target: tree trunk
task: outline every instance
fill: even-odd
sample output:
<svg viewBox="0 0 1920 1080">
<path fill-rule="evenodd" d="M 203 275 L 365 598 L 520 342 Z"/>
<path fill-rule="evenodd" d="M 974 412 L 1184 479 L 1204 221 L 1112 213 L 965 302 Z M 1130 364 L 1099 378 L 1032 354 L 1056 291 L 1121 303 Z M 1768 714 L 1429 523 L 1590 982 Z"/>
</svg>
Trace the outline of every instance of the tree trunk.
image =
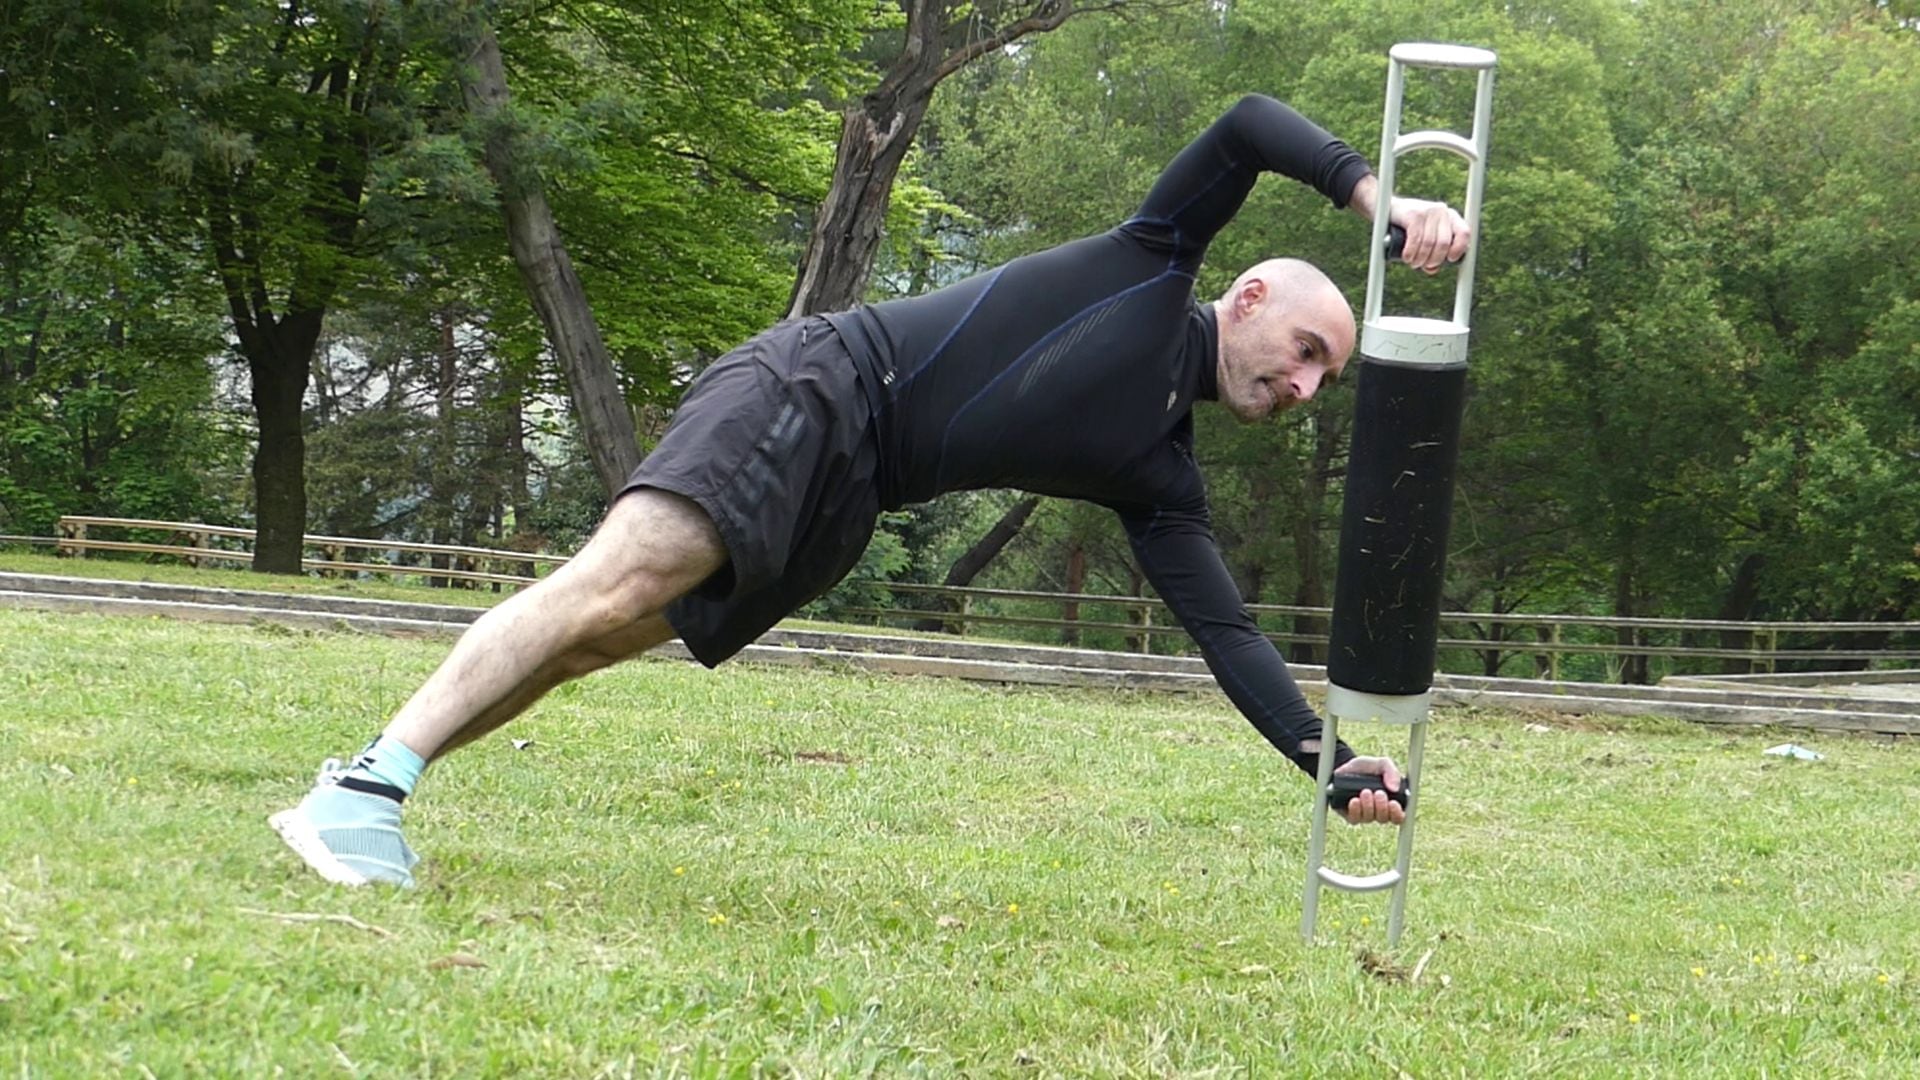
<svg viewBox="0 0 1920 1080">
<path fill-rule="evenodd" d="M 497 41 L 489 26 L 476 26 L 472 53 L 462 69 L 462 89 L 469 111 L 486 126 L 485 165 L 498 186 L 512 256 L 567 379 L 578 423 L 597 475 L 609 494 L 620 489 L 641 459 L 632 414 L 578 276 L 573 267 L 537 178 L 514 168 L 513 125 L 505 114 L 509 94 Z"/>
<path fill-rule="evenodd" d="M 1721 620 L 1742 621 L 1751 619 L 1758 598 L 1760 574 L 1765 562 L 1764 555 L 1751 553 L 1741 559 L 1728 592 L 1716 617 Z M 1753 634 L 1747 630 L 1722 630 L 1719 635 L 1720 648 L 1745 650 L 1752 648 Z M 1725 657 L 1720 664 L 1723 673 L 1741 673 L 1754 671 L 1752 661 Z"/>
<path fill-rule="evenodd" d="M 310 378 L 310 365 L 323 317 L 319 310 L 288 315 L 265 334 L 247 334 L 240 339 L 249 364 L 252 402 L 258 423 L 259 439 L 252 467 L 255 496 L 256 537 L 251 567 L 255 572 L 301 574 L 306 513 L 303 402 Z M 252 349 L 247 347 L 248 337 L 255 339 Z"/>
<path fill-rule="evenodd" d="M 1324 407 L 1316 412 L 1314 452 L 1302 484 L 1300 517 L 1294 528 L 1295 557 L 1298 574 L 1293 603 L 1302 606 L 1327 607 L 1330 603 L 1320 537 L 1325 516 L 1328 481 L 1334 474 L 1333 463 L 1344 441 L 1345 427 L 1336 409 Z M 1296 641 L 1289 650 L 1289 659 L 1295 663 L 1318 664 L 1326 662 L 1326 646 Z M 1326 635 L 1330 630 L 1329 620 L 1325 616 L 1299 615 L 1294 618 L 1294 633 L 1302 635 Z"/>
<path fill-rule="evenodd" d="M 532 525 L 534 512 L 529 480 L 529 456 L 525 447 L 524 380 L 517 372 L 510 371 L 503 376 L 505 405 L 502 415 L 503 443 L 507 449 L 508 488 L 505 494 L 507 507 L 512 519 L 512 529 L 506 540 L 506 546 L 516 551 L 531 552 L 540 550 L 543 544 Z M 521 577 L 536 577 L 536 565 L 531 562 L 516 563 L 512 572 Z"/>
<path fill-rule="evenodd" d="M 861 299 L 881 238 L 893 182 L 931 101 L 932 82 L 906 87 L 915 96 L 881 98 L 878 92 L 845 113 L 831 186 L 817 213 L 790 304 L 789 317 L 848 309 Z"/>
<path fill-rule="evenodd" d="M 1139 568 L 1136 560 L 1129 560 L 1126 564 L 1129 574 L 1129 595 L 1138 598 L 1143 596 L 1147 582 L 1145 576 Z M 1151 640 L 1145 633 L 1126 636 L 1125 647 L 1127 651 L 1145 653 L 1148 649 Z M 1144 625 L 1151 620 L 1147 610 L 1142 609 L 1129 614 L 1129 621 Z"/>
<path fill-rule="evenodd" d="M 438 545 L 456 542 L 452 524 L 461 493 L 458 479 L 456 410 L 459 372 L 454 319 L 451 311 L 443 309 L 437 313 L 439 339 L 435 383 L 435 418 L 434 443 L 430 469 L 432 500 L 430 540 Z M 432 577 L 427 580 L 430 588 L 451 588 L 457 584 L 452 578 Z M 450 565 L 447 555 L 435 553 L 429 562 L 435 569 L 448 569 Z"/>
<path fill-rule="evenodd" d="M 951 4 L 950 0 L 908 0 L 904 45 L 875 90 L 845 109 L 831 186 L 817 213 L 789 305 L 789 317 L 843 310 L 860 301 L 879 244 L 894 181 L 940 82 L 969 63 L 1027 35 L 1055 30 L 1079 9 L 1074 0 L 1042 0 L 1013 6 L 1025 14 L 994 28 L 970 5 Z M 948 16 L 957 12 L 961 22 L 949 25 Z M 955 37 L 961 42 L 950 50 L 944 44 Z"/>
<path fill-rule="evenodd" d="M 1076 594 L 1083 592 L 1085 582 L 1086 556 L 1085 546 L 1077 538 L 1070 542 L 1065 579 L 1065 592 Z M 1078 601 L 1069 601 L 1063 604 L 1062 619 L 1071 622 L 1078 622 L 1080 606 Z M 1062 629 L 1061 640 L 1064 645 L 1078 645 L 1080 641 L 1080 631 L 1076 626 Z"/>
<path fill-rule="evenodd" d="M 1019 532 L 1038 504 L 1039 497 L 1028 497 L 1015 504 L 989 530 L 952 564 L 943 582 L 947 587 L 966 587 L 982 571 Z M 931 632 L 943 631 L 949 626 L 946 620 L 935 618 L 917 620 L 913 629 Z M 944 604 L 946 611 L 958 610 L 955 605 Z"/>
<path fill-rule="evenodd" d="M 1625 618 L 1637 614 L 1634 602 L 1634 574 L 1631 566 L 1624 562 L 1616 571 L 1614 614 Z M 1649 658 L 1644 654 L 1621 653 L 1620 681 L 1624 684 L 1646 684 L 1648 680 Z M 1638 630 L 1626 627 L 1616 629 L 1616 644 L 1623 646 L 1636 646 L 1644 643 Z"/>
<path fill-rule="evenodd" d="M 311 74 L 309 91 L 318 139 L 301 216 L 318 229 L 319 244 L 303 243 L 285 269 L 289 278 L 283 313 L 276 314 L 271 296 L 276 275 L 263 266 L 262 253 L 272 247 L 249 197 L 255 180 L 250 166 L 242 164 L 227 171 L 207 170 L 202 180 L 209 245 L 229 307 L 238 349 L 248 362 L 260 439 L 253 462 L 256 522 L 253 570 L 274 573 L 301 573 L 305 522 L 303 403 L 325 314 L 342 280 L 343 266 L 357 245 L 365 182 L 375 149 L 368 114 L 386 103 L 404 56 L 397 42 L 381 51 L 382 8 L 370 6 L 357 58 L 333 56 Z"/>
</svg>

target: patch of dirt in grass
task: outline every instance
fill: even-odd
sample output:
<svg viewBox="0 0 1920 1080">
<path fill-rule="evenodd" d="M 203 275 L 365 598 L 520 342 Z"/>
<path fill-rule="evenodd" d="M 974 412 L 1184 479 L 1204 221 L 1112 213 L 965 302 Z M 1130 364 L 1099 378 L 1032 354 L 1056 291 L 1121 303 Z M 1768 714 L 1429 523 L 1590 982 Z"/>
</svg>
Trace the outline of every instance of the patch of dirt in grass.
<svg viewBox="0 0 1920 1080">
<path fill-rule="evenodd" d="M 821 764 L 850 765 L 855 763 L 854 759 L 845 754 L 835 751 L 794 751 L 789 756 L 790 760 L 802 762 Z"/>
<path fill-rule="evenodd" d="M 1363 970 L 1384 982 L 1395 983 L 1403 983 L 1408 981 L 1410 973 L 1407 969 L 1370 950 L 1361 950 L 1357 955 L 1357 961 Z"/>
</svg>

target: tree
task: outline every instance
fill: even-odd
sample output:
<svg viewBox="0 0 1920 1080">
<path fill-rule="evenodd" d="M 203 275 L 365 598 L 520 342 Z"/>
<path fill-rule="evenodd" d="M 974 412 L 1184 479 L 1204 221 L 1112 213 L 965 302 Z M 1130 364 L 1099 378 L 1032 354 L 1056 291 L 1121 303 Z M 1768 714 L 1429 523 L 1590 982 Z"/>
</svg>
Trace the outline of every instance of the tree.
<svg viewBox="0 0 1920 1080">
<path fill-rule="evenodd" d="M 116 29 L 151 91 L 142 114 L 130 119 L 125 145 L 146 160 L 175 202 L 162 210 L 176 230 L 184 222 L 202 222 L 200 236 L 185 242 L 208 255 L 218 276 L 239 353 L 247 364 L 258 436 L 252 469 L 256 526 L 254 570 L 298 573 L 306 521 L 304 400 L 325 315 L 362 266 L 364 201 L 375 162 L 405 131 L 409 89 L 403 85 L 413 10 L 398 3 L 287 2 L 282 8 L 229 7 L 205 0 L 172 5 L 147 21 L 127 12 Z"/>
<path fill-rule="evenodd" d="M 1026 37 L 1056 29 L 1079 12 L 1117 10 L 1126 5 L 1120 1 L 1093 3 L 1063 0 L 902 0 L 903 20 L 888 27 L 903 31 L 900 46 L 887 60 L 884 73 L 876 87 L 844 109 L 831 186 L 816 213 L 789 305 L 789 317 L 848 308 L 861 298 L 878 249 L 894 183 L 939 84 L 970 63 L 1004 49 Z"/>
<path fill-rule="evenodd" d="M 543 14 L 508 25 L 516 58 L 533 83 L 532 106 L 509 103 L 506 64 L 493 22 L 477 5 L 469 5 L 453 40 L 459 81 L 470 118 L 466 137 L 478 147 L 499 196 L 513 258 L 566 378 L 583 441 L 608 493 L 621 488 L 641 457 L 630 401 L 667 382 L 664 373 L 617 364 L 608 336 L 643 340 L 653 359 L 664 360 L 664 343 L 614 316 L 616 334 L 605 335 L 569 249 L 643 263 L 647 272 L 607 291 L 615 297 L 651 293 L 639 302 L 655 310 L 677 309 L 674 329 L 685 347 L 717 351 L 746 334 L 755 307 L 770 307 L 762 297 L 717 299 L 712 311 L 700 311 L 695 297 L 734 288 L 759 253 L 730 252 L 729 237 L 765 235 L 772 208 L 810 187 L 820 111 L 806 102 L 790 107 L 782 99 L 817 84 L 837 88 L 858 26 L 858 8 L 847 0 L 823 0 L 749 12 L 717 0 L 656 10 L 643 6 L 585 4 L 568 10 L 560 27 Z M 712 48 L 687 50 L 687 40 L 707 41 Z M 557 215 L 549 199 L 567 201 L 566 213 Z"/>
<path fill-rule="evenodd" d="M 43 223 L 33 254 L 8 261 L 7 317 L 0 320 L 0 518 L 7 530 L 49 535 L 61 514 L 80 513 L 172 520 L 229 520 L 235 509 L 221 481 L 236 478 L 244 436 L 238 419 L 215 405 L 213 358 L 222 346 L 219 320 L 208 313 L 215 297 L 190 261 L 132 234 L 106 232 L 71 218 Z"/>
<path fill-rule="evenodd" d="M 464 37 L 470 53 L 460 67 L 461 84 L 467 107 L 484 133 L 484 160 L 498 187 L 512 255 L 567 379 L 577 421 L 601 483 L 610 493 L 618 490 L 640 462 L 641 455 L 632 416 L 598 326 L 536 174 L 516 165 L 505 71 L 494 31 L 475 13 Z"/>
</svg>

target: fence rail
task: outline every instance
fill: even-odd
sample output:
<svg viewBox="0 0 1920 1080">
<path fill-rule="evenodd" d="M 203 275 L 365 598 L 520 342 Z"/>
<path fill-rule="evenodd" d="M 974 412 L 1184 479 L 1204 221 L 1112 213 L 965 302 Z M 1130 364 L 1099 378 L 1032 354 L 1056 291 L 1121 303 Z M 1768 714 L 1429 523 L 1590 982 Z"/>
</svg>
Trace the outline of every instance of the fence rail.
<svg viewBox="0 0 1920 1080">
<path fill-rule="evenodd" d="M 358 573 L 425 578 L 472 585 L 519 586 L 537 581 L 537 576 L 500 571 L 500 567 L 538 567 L 565 563 L 566 557 L 546 553 L 310 534 L 303 537 L 302 568 L 326 576 L 343 573 Z M 215 541 L 232 541 L 249 546 L 255 540 L 255 530 L 197 523 L 66 515 L 58 520 L 59 536 L 53 540 L 57 554 L 82 558 L 90 551 L 178 556 L 196 568 L 208 563 L 250 563 L 254 555 L 242 546 L 215 546 Z M 186 543 L 161 543 L 133 540 L 105 540 L 88 531 L 102 528 L 167 534 L 169 540 L 184 538 Z M 389 552 L 395 557 L 377 562 L 371 556 Z M 419 556 L 424 563 L 406 563 L 406 556 Z M 362 554 L 360 559 L 347 559 L 349 551 Z M 317 550 L 319 558 L 306 556 L 306 550 Z M 434 558 L 444 559 L 445 565 L 433 565 Z"/>
<path fill-rule="evenodd" d="M 1438 649 L 1541 657 L 1549 678 L 1559 679 L 1560 657 L 1582 655 L 1743 661 L 1754 671 L 1772 671 L 1780 662 L 1920 661 L 1920 648 L 1781 648 L 1778 639 L 1785 633 L 1836 635 L 1869 634 L 1920 634 L 1920 622 L 1830 621 L 1751 621 L 1444 611 L 1440 616 L 1441 626 L 1487 627 L 1475 636 L 1441 636 Z M 1153 636 L 1182 635 L 1165 604 L 1156 598 L 969 588 L 894 582 L 886 587 L 893 593 L 955 602 L 954 608 L 854 608 L 848 613 L 881 620 L 938 623 L 954 628 L 996 625 L 1121 633 L 1133 639 L 1136 651 L 1151 652 Z M 988 600 L 1118 608 L 1133 615 L 1135 621 L 1121 622 L 1017 615 L 977 610 L 977 603 Z M 1740 647 L 1669 644 L 1640 640 L 1647 630 L 1689 634 L 1747 634 L 1753 645 Z M 1256 618 L 1265 615 L 1330 619 L 1331 608 L 1294 605 L 1251 604 L 1248 609 Z M 1324 633 L 1263 629 L 1263 634 L 1275 643 L 1326 647 L 1331 639 Z M 1590 643 L 1563 640 L 1569 627 L 1627 636 L 1629 640 Z M 1546 636 L 1534 639 L 1504 636 L 1508 628 L 1545 630 Z"/>
<path fill-rule="evenodd" d="M 1441 626 L 1469 631 L 1440 637 L 1439 649 L 1535 657 L 1542 674 L 1558 680 L 1563 656 L 1739 661 L 1755 672 L 1773 671 L 1778 664 L 1920 660 L 1920 648 L 1781 648 L 1781 635 L 1920 635 L 1920 622 L 1830 621 L 1752 621 L 1561 615 L 1508 612 L 1444 612 Z M 1163 601 L 1153 598 L 886 582 L 884 587 L 896 597 L 923 597 L 940 607 L 854 607 L 844 613 L 880 623 L 921 622 L 961 634 L 974 627 L 996 626 L 1057 630 L 1064 635 L 1097 632 L 1125 635 L 1132 650 L 1152 653 L 1154 638 L 1186 640 Z M 308 534 L 302 544 L 320 557 L 302 557 L 302 568 L 324 575 L 347 573 L 413 577 L 499 589 L 530 584 L 538 577 L 511 571 L 564 564 L 564 555 Z M 0 538 L 53 544 L 59 554 L 82 558 L 90 551 L 175 556 L 193 565 L 251 562 L 254 530 L 194 523 L 84 516 L 61 517 L 58 538 Z M 1293 605 L 1248 604 L 1253 617 L 1331 618 L 1330 608 Z M 1326 647 L 1330 637 L 1321 631 L 1262 630 L 1275 643 Z M 186 543 L 101 539 L 89 529 L 139 530 Z M 1040 604 L 1059 608 L 1059 617 L 981 609 L 1009 604 Z M 1718 647 L 1688 642 L 1689 635 L 1746 635 L 1744 648 L 1722 641 Z M 1122 611 L 1128 621 L 1077 618 L 1082 605 Z M 1564 641 L 1568 629 L 1615 637 L 1612 641 Z M 1678 645 L 1644 640 L 1650 632 L 1683 635 Z M 407 557 L 444 561 L 444 565 L 409 564 Z M 1531 639 L 1508 634 L 1531 629 Z"/>
</svg>

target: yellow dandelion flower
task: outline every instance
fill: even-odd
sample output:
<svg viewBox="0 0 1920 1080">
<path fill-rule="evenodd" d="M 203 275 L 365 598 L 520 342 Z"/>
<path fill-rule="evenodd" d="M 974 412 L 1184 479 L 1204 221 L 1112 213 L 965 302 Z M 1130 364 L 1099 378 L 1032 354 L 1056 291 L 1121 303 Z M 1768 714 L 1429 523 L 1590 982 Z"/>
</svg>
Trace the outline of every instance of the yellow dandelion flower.
<svg viewBox="0 0 1920 1080">
<path fill-rule="evenodd" d="M 1739 886 L 1743 884 L 1743 879 L 1739 877 L 1733 877 L 1731 880 L 1731 884 L 1735 886 Z"/>
<path fill-rule="evenodd" d="M 1881 984 L 1886 984 L 1890 982 L 1890 976 L 1884 973 L 1876 975 L 1876 981 Z"/>
<path fill-rule="evenodd" d="M 1006 909 L 1009 914 L 1017 915 L 1020 909 L 1018 903 L 1010 903 Z"/>
<path fill-rule="evenodd" d="M 1063 862 L 1057 859 L 1053 861 L 1052 866 L 1054 869 L 1058 869 L 1062 868 Z"/>
<path fill-rule="evenodd" d="M 1371 917 L 1363 916 L 1360 921 L 1361 926 L 1370 926 L 1371 922 Z"/>
<path fill-rule="evenodd" d="M 1800 953 L 1797 958 L 1799 963 L 1804 964 L 1810 962 L 1811 958 L 1809 954 Z"/>
<path fill-rule="evenodd" d="M 1704 968 L 1697 966 L 1690 968 L 1692 975 L 1696 978 L 1703 978 L 1705 974 Z"/>
<path fill-rule="evenodd" d="M 1630 1012 L 1627 1017 L 1629 1024 L 1638 1024 L 1642 1021 L 1640 1015 L 1636 1012 Z"/>
<path fill-rule="evenodd" d="M 686 869 L 683 865 L 681 866 L 675 866 L 672 871 L 674 876 L 684 876 Z"/>
<path fill-rule="evenodd" d="M 1180 895 L 1180 889 L 1176 886 L 1169 887 L 1168 892 L 1170 896 L 1176 896 Z"/>
<path fill-rule="evenodd" d="M 709 916 L 708 923 L 711 925 L 724 925 L 727 921 L 726 915 L 716 912 Z"/>
</svg>

